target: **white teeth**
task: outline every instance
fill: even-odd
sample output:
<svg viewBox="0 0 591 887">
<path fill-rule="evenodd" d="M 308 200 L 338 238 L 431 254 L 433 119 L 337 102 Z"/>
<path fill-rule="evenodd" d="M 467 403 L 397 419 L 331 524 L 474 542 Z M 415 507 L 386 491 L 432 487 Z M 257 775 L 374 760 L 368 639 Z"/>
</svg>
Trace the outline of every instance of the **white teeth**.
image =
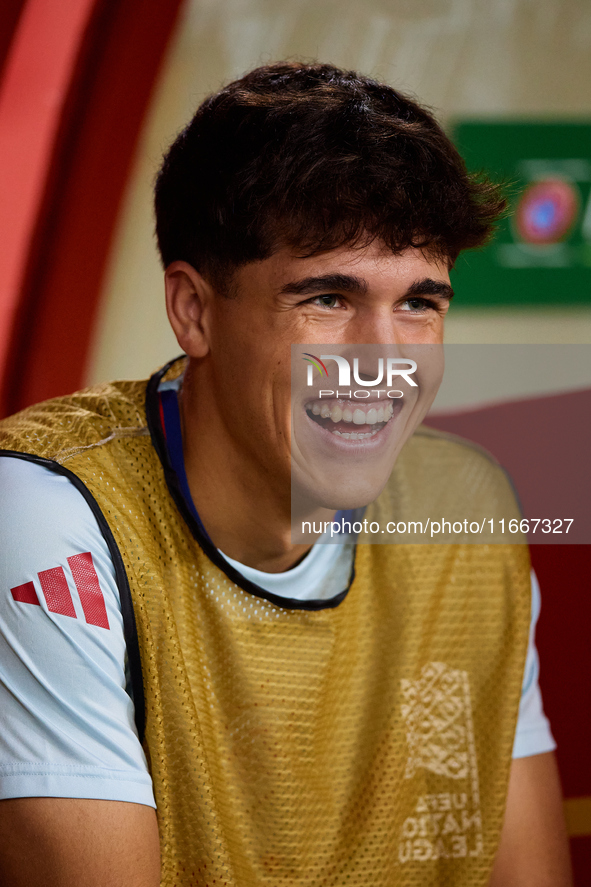
<svg viewBox="0 0 591 887">
<path fill-rule="evenodd" d="M 321 403 L 315 402 L 306 408 L 315 416 L 319 416 L 324 419 L 330 419 L 335 424 L 340 422 L 351 423 L 358 425 L 366 424 L 371 425 L 386 422 L 393 416 L 394 409 L 391 403 L 369 408 L 366 413 L 359 407 L 350 407 L 349 405 L 342 407 L 337 403 L 332 402 L 332 406 L 327 402 Z"/>
<path fill-rule="evenodd" d="M 346 439 L 359 440 L 370 438 L 376 435 L 378 432 L 378 430 L 366 433 L 346 432 L 339 432 L 338 430 L 334 430 L 332 433 L 336 435 L 340 436 Z"/>
</svg>

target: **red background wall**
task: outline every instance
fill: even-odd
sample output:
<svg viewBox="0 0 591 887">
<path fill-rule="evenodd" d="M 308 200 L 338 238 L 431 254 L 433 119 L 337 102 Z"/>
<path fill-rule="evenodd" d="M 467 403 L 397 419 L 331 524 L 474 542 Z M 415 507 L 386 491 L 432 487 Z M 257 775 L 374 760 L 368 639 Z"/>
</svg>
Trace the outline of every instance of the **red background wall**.
<svg viewBox="0 0 591 887">
<path fill-rule="evenodd" d="M 33 402 L 81 387 L 106 262 L 119 206 L 148 103 L 178 11 L 181 0 L 30 0 L 21 4 L 13 1 L 0 5 L 0 49 L 5 53 L 0 90 L 0 243 L 12 245 L 0 259 L 0 416 Z"/>
</svg>

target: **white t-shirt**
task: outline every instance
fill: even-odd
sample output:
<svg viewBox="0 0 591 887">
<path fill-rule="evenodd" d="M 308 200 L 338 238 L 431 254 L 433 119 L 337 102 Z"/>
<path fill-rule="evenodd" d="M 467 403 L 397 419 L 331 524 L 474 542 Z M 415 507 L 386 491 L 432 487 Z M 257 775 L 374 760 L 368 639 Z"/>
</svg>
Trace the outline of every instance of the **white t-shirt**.
<svg viewBox="0 0 591 887">
<path fill-rule="evenodd" d="M 95 517 L 82 495 L 67 478 L 31 462 L 8 456 L 0 458 L 0 730 L 0 798 L 41 796 L 109 799 L 155 806 L 151 781 L 134 722 L 134 709 L 129 686 L 121 610 L 113 563 Z M 286 573 L 266 574 L 226 558 L 246 578 L 276 595 L 301 599 L 328 599 L 346 587 L 351 563 L 350 546 L 316 544 L 302 562 Z M 539 611 L 539 593 L 534 576 L 531 633 L 513 756 L 521 757 L 553 750 L 555 746 L 543 711 L 538 683 L 538 661 L 532 636 Z"/>
</svg>

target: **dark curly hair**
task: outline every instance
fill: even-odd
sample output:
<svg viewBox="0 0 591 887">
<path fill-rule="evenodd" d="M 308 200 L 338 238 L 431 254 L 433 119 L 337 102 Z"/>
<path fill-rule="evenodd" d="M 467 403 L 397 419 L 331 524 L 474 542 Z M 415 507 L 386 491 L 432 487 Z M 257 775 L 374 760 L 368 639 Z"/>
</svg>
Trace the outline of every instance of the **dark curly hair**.
<svg viewBox="0 0 591 887">
<path fill-rule="evenodd" d="M 460 250 L 484 244 L 506 204 L 498 186 L 483 178 L 468 174 L 460 155 L 429 112 L 391 87 L 351 71 L 345 71 L 331 65 L 282 62 L 257 68 L 205 100 L 166 154 L 155 188 L 156 234 L 164 267 L 176 260 L 186 260 L 222 291 L 233 271 L 245 263 L 266 258 L 284 245 L 303 256 L 349 244 L 355 246 L 378 239 L 395 253 L 413 245 L 453 264 Z"/>
</svg>

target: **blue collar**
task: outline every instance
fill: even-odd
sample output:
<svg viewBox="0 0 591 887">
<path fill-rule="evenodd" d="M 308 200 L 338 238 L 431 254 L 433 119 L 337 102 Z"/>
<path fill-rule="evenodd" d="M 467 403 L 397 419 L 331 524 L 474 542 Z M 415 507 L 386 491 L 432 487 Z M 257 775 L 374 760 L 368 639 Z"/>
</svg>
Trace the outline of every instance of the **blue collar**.
<svg viewBox="0 0 591 887">
<path fill-rule="evenodd" d="M 185 467 L 178 393 L 175 389 L 168 389 L 159 392 L 162 423 L 167 448 L 171 466 L 177 477 L 182 494 L 187 506 L 198 525 L 200 530 L 211 544 L 211 540 L 204 527 L 194 504 L 187 479 Z"/>
</svg>

